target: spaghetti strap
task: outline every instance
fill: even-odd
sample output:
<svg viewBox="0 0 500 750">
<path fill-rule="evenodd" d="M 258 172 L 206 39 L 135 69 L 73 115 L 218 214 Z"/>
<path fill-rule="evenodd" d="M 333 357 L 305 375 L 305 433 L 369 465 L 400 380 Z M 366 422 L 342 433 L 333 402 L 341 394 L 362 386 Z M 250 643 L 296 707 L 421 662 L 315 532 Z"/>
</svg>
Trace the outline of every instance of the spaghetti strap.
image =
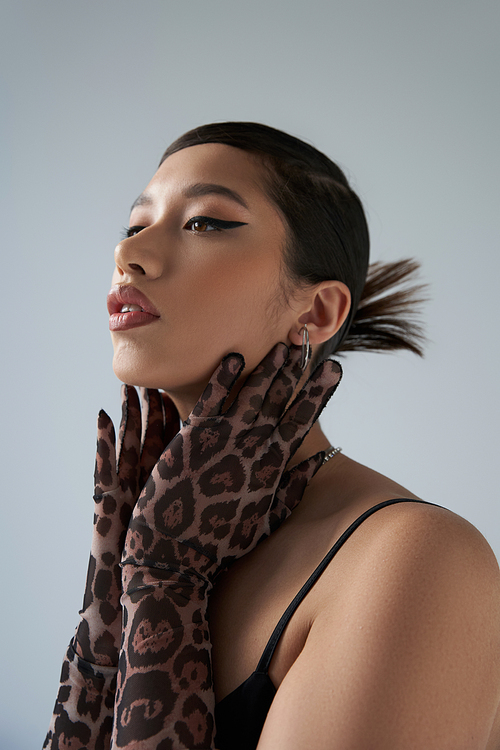
<svg viewBox="0 0 500 750">
<path fill-rule="evenodd" d="M 258 744 L 260 735 L 270 708 L 276 694 L 276 689 L 268 673 L 269 667 L 277 644 L 287 624 L 304 598 L 314 585 L 343 544 L 356 529 L 371 515 L 380 509 L 396 503 L 411 502 L 432 505 L 437 504 L 406 498 L 399 498 L 382 502 L 369 509 L 357 518 L 340 537 L 329 551 L 289 605 L 276 626 L 266 646 L 255 671 L 240 685 L 218 703 L 215 708 L 215 720 L 217 729 L 216 746 L 223 750 L 233 750 L 236 746 L 241 750 L 255 750 Z"/>
<path fill-rule="evenodd" d="M 326 555 L 291 602 L 280 619 L 266 645 L 255 671 L 259 673 L 267 673 L 276 647 L 285 628 L 296 610 L 341 547 L 350 536 L 366 519 L 377 511 L 387 506 L 398 503 L 409 502 L 439 506 L 425 501 L 406 498 L 399 498 L 381 502 L 366 511 L 355 520 L 340 537 Z"/>
</svg>

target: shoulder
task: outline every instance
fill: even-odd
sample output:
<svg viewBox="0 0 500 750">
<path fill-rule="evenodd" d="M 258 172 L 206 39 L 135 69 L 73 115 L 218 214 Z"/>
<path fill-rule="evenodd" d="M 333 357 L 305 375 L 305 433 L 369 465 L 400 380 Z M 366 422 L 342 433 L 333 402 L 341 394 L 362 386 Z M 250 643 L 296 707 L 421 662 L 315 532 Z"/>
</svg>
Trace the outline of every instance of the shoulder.
<svg viewBox="0 0 500 750">
<path fill-rule="evenodd" d="M 445 508 L 420 502 L 401 502 L 382 507 L 364 520 L 340 552 L 338 561 L 342 570 L 341 596 L 352 598 L 354 590 L 358 592 L 366 607 L 370 601 L 380 614 L 388 607 L 395 624 L 412 612 L 415 617 L 425 618 L 425 606 L 431 607 L 435 613 L 441 611 L 443 616 L 452 616 L 474 601 L 477 607 L 476 614 L 493 615 L 500 635 L 500 570 L 494 554 L 484 537 L 471 523 Z M 325 603 L 325 612 L 336 606 L 329 597 Z M 396 611 L 391 611 L 397 601 Z"/>
<path fill-rule="evenodd" d="M 420 573 L 424 575 L 432 571 L 434 578 L 439 571 L 450 584 L 457 577 L 463 585 L 469 579 L 479 578 L 486 583 L 498 584 L 500 580 L 500 571 L 494 554 L 482 534 L 469 522 L 446 508 L 428 503 L 414 502 L 398 502 L 379 509 L 363 522 L 353 537 L 353 542 L 363 545 L 364 555 L 359 558 L 359 571 L 366 575 L 367 570 L 363 567 L 377 561 L 380 569 L 390 577 L 398 571 L 400 575 Z"/>
<path fill-rule="evenodd" d="M 377 558 L 382 570 L 389 570 L 391 565 L 403 566 L 404 570 L 413 565 L 424 571 L 428 567 L 434 569 L 436 564 L 444 568 L 448 566 L 450 575 L 466 566 L 470 575 L 477 574 L 498 580 L 499 568 L 492 550 L 480 532 L 466 520 L 444 507 L 426 502 L 389 478 L 342 455 L 330 468 L 330 476 L 325 471 L 317 484 L 317 501 L 322 513 L 317 518 L 323 523 L 331 523 L 335 535 L 365 512 L 376 508 L 385 501 L 406 499 L 411 502 L 397 502 L 378 509 L 361 523 L 341 553 L 347 555 L 352 548 L 363 548 L 363 554 L 356 555 L 356 568 L 365 573 L 362 566 L 372 564 Z"/>
<path fill-rule="evenodd" d="M 314 732 L 316 747 L 396 747 L 461 748 L 484 747 L 498 706 L 500 691 L 500 574 L 495 557 L 483 536 L 467 521 L 446 509 L 421 503 L 406 502 L 383 507 L 364 521 L 341 549 L 322 586 L 322 592 L 305 646 L 280 686 L 273 715 L 277 725 L 286 719 L 297 737 L 309 730 Z M 333 724 L 338 728 L 338 745 L 330 741 Z M 485 742 L 468 745 L 464 738 L 476 736 Z M 286 747 L 302 747 L 299 742 Z M 270 736 L 275 733 L 271 722 Z"/>
<path fill-rule="evenodd" d="M 314 500 L 318 511 L 313 520 L 318 526 L 331 527 L 334 539 L 365 513 L 376 510 L 360 524 L 339 553 L 334 568 L 343 559 L 349 557 L 349 578 L 356 575 L 365 581 L 376 568 L 378 581 L 390 583 L 391 576 L 398 572 L 400 576 L 418 574 L 424 578 L 427 572 L 441 571 L 443 582 L 478 578 L 485 584 L 498 585 L 500 574 L 496 559 L 488 543 L 477 529 L 463 518 L 444 507 L 424 502 L 418 497 L 387 477 L 342 455 L 318 481 Z M 379 504 L 391 500 L 406 499 L 411 502 L 397 502 L 378 509 Z"/>
<path fill-rule="evenodd" d="M 360 526 L 360 532 L 366 536 L 365 541 L 371 540 L 370 548 L 376 551 L 378 545 L 390 545 L 394 555 L 411 550 L 420 557 L 458 553 L 467 558 L 471 555 L 487 565 L 491 565 L 498 570 L 494 554 L 484 537 L 470 522 L 448 509 L 439 505 L 421 501 L 411 495 L 407 497 L 395 498 L 391 504 L 381 507 Z M 378 503 L 369 507 L 378 507 Z"/>
<path fill-rule="evenodd" d="M 446 603 L 446 612 L 462 607 L 465 600 L 481 603 L 481 611 L 493 612 L 497 619 L 496 626 L 500 636 L 500 570 L 494 554 L 484 537 L 471 523 L 444 507 L 425 502 L 390 479 L 346 457 L 339 461 L 319 478 L 309 519 L 319 535 L 331 530 L 330 545 L 354 524 L 355 530 L 341 547 L 323 575 L 315 601 L 314 621 L 335 621 L 339 612 L 338 602 L 346 598 L 345 606 L 353 602 L 354 592 L 358 592 L 366 611 L 369 603 L 383 611 L 382 602 L 398 601 L 398 610 L 394 614 L 396 624 L 401 613 L 420 602 L 438 600 Z"/>
</svg>

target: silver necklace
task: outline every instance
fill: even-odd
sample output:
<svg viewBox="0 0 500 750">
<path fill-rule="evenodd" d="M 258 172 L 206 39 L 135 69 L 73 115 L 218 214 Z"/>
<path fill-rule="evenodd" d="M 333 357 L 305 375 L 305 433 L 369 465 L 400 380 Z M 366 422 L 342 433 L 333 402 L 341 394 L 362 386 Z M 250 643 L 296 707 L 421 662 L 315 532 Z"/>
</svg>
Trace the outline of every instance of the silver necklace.
<svg viewBox="0 0 500 750">
<path fill-rule="evenodd" d="M 334 447 L 330 445 L 325 455 L 322 465 L 326 464 L 329 460 L 342 451 L 342 447 Z"/>
</svg>

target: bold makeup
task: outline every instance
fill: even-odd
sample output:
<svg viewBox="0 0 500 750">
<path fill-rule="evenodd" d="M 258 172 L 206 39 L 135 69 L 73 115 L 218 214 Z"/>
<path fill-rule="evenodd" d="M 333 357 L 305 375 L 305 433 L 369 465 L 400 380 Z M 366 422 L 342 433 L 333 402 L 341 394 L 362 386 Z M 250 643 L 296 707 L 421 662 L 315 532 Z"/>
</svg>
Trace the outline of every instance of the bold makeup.
<svg viewBox="0 0 500 750">
<path fill-rule="evenodd" d="M 107 304 L 109 315 L 109 329 L 112 331 L 124 331 L 150 324 L 159 319 L 160 314 L 144 294 L 134 287 L 130 285 L 118 285 L 113 287 L 108 294 L 107 299 Z"/>
</svg>

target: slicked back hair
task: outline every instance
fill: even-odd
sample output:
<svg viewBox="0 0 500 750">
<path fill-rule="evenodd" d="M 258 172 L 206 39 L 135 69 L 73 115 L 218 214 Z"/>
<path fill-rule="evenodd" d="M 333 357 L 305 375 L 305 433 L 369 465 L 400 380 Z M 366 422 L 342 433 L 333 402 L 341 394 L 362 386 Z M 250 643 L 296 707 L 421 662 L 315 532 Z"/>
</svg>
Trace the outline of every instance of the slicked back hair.
<svg viewBox="0 0 500 750">
<path fill-rule="evenodd" d="M 315 350 L 313 360 L 318 361 L 336 353 L 357 350 L 391 351 L 404 348 L 422 356 L 424 338 L 421 327 L 416 320 L 419 305 L 423 300 L 423 286 L 413 283 L 420 266 L 414 260 L 406 260 L 369 266 L 369 232 L 362 204 L 341 169 L 325 155 L 309 144 L 282 131 L 261 124 L 249 122 L 226 122 L 203 125 L 188 132 L 172 143 L 165 152 L 160 163 L 177 151 L 200 144 L 217 143 L 235 147 L 255 155 L 265 168 L 265 188 L 268 196 L 283 217 L 287 232 L 287 241 L 284 250 L 284 265 L 290 287 L 307 284 L 314 285 L 326 280 L 337 280 L 346 284 L 351 294 L 351 305 L 347 319 L 336 335 Z"/>
</svg>

